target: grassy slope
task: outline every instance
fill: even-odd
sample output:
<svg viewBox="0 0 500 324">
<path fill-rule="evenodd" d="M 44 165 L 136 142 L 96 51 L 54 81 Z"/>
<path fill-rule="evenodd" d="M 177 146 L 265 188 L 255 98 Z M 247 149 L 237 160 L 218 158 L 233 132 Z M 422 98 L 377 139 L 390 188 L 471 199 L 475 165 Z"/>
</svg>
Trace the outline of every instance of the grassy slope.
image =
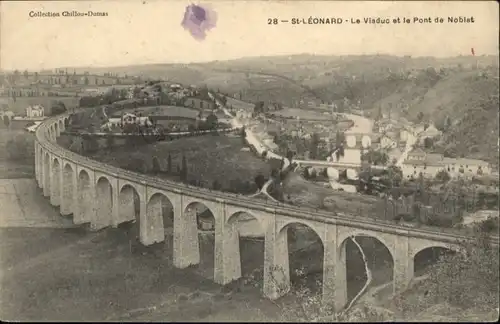
<svg viewBox="0 0 500 324">
<path fill-rule="evenodd" d="M 122 147 L 111 151 L 107 150 L 101 150 L 91 154 L 92 158 L 121 167 L 125 168 L 130 160 L 136 158 L 144 161 L 151 171 L 153 156 L 158 158 L 163 171 L 167 169 L 168 154 L 172 159 L 172 167 L 173 171 L 182 166 L 182 156 L 185 155 L 188 167 L 188 179 L 198 179 L 203 181 L 205 186 L 211 187 L 215 179 L 224 187 L 230 186 L 230 181 L 236 179 L 243 181 L 248 181 L 253 184 L 255 176 L 260 173 L 267 177 L 270 173 L 270 168 L 267 163 L 255 157 L 252 152 L 240 151 L 243 146 L 240 137 L 229 137 L 224 135 L 216 136 L 208 135 L 196 137 L 179 139 L 168 142 L 159 142 L 152 144 L 126 148 Z M 158 177 L 165 177 L 174 180 L 179 180 L 177 176 L 173 176 L 162 173 Z"/>
<path fill-rule="evenodd" d="M 361 109 L 372 110 L 380 106 L 385 109 L 391 104 L 399 114 L 414 120 L 421 111 L 434 123 L 440 123 L 448 115 L 456 125 L 444 137 L 444 146 L 456 143 L 459 155 L 475 158 L 480 158 L 494 163 L 498 161 L 497 135 L 499 129 L 497 111 L 493 107 L 498 107 L 498 102 L 487 98 L 498 93 L 499 87 L 496 68 L 489 68 L 489 78 L 478 77 L 479 71 L 465 70 L 461 71 L 455 67 L 459 64 L 466 65 L 475 64 L 474 58 L 464 57 L 445 59 L 422 58 L 406 59 L 384 56 L 343 58 L 315 57 L 305 55 L 292 57 L 292 59 L 272 58 L 257 60 L 232 61 L 225 64 L 220 63 L 216 68 L 244 68 L 291 76 L 312 89 L 325 101 L 336 100 L 345 97 L 362 101 Z M 246 88 L 241 88 L 245 82 L 231 84 L 230 92 L 243 91 L 243 97 L 247 100 L 264 100 L 285 102 L 291 99 L 295 100 L 309 95 L 303 89 L 283 80 L 274 80 L 284 87 L 280 89 L 268 89 L 275 82 L 264 83 L 262 77 L 251 76 L 247 79 Z M 426 68 L 432 66 L 438 70 L 441 67 L 452 67 L 441 79 L 434 84 L 424 73 L 417 73 L 417 80 L 393 81 L 387 79 L 389 69 L 394 71 Z M 497 59 L 493 57 L 478 57 L 478 61 L 484 65 L 498 66 Z M 409 104 L 408 115 L 396 110 L 403 103 Z M 344 78 L 348 75 L 357 75 L 355 80 Z M 298 62 L 306 62 L 307 64 L 297 67 Z M 488 109 L 479 108 L 483 103 Z M 236 74 L 243 78 L 243 74 Z"/>
<path fill-rule="evenodd" d="M 15 178 L 34 177 L 34 134 L 29 133 L 23 129 L 27 122 L 16 122 L 18 121 L 12 123 L 10 129 L 7 129 L 2 123 L 0 126 L 0 178 Z M 20 142 L 24 141 L 27 148 L 25 157 L 16 160 L 12 160 L 8 158 L 8 153 L 6 147 L 7 141 L 15 139 Z"/>
<path fill-rule="evenodd" d="M 130 253 L 127 235 L 122 230 L 110 229 L 97 233 L 89 233 L 79 230 L 38 229 L 0 229 L 0 237 L 3 243 L 1 265 L 0 317 L 4 320 L 31 321 L 78 321 L 133 320 L 137 317 L 146 321 L 183 321 L 190 320 L 203 321 L 205 317 L 217 321 L 232 318 L 248 321 L 259 319 L 263 321 L 271 320 L 276 313 L 276 307 L 260 298 L 257 292 L 250 294 L 238 294 L 233 298 L 224 296 L 219 286 L 197 274 L 197 270 L 175 269 L 172 264 L 171 248 L 163 243 L 155 248 L 134 248 Z M 238 311 L 243 303 L 251 312 Z M 255 318 L 258 312 L 263 314 Z"/>
<path fill-rule="evenodd" d="M 79 105 L 79 97 L 17 97 L 15 101 L 11 98 L 8 98 L 9 104 L 9 109 L 18 115 L 25 115 L 25 110 L 28 106 L 38 104 L 42 104 L 45 108 L 45 114 L 48 115 L 51 110 L 52 104 L 59 101 L 63 103 L 69 111 Z"/>
<path fill-rule="evenodd" d="M 442 123 L 445 117 L 449 116 L 454 125 L 443 137 L 443 145 L 456 145 L 459 156 L 484 159 L 494 163 L 498 160 L 497 136 L 499 127 L 497 114 L 498 98 L 492 100 L 491 96 L 498 94 L 499 88 L 498 79 L 478 77 L 478 71 L 467 71 L 453 73 L 444 77 L 431 87 L 427 84 L 415 85 L 407 82 L 395 87 L 388 82 L 387 87 L 394 91 L 374 103 L 374 107 L 391 105 L 396 108 L 399 103 L 406 103 L 410 105 L 407 116 L 411 120 L 416 120 L 416 116 L 421 112 L 431 121 L 437 124 Z"/>
<path fill-rule="evenodd" d="M 317 208 L 322 205 L 328 210 L 359 215 L 363 217 L 372 217 L 380 215 L 380 218 L 384 216 L 381 203 L 376 197 L 357 194 L 344 192 L 336 192 L 329 188 L 321 187 L 323 186 L 308 181 L 296 173 L 290 173 L 283 183 L 283 187 L 286 201 L 298 206 L 312 208 Z"/>
<path fill-rule="evenodd" d="M 457 127 L 452 127 L 449 133 L 444 135 L 444 145 L 456 144 L 460 156 L 484 159 L 494 163 L 498 161 L 497 135 L 499 126 L 497 112 L 498 100 L 491 100 L 491 96 L 498 94 L 499 85 L 495 68 L 489 69 L 490 77 L 484 78 L 479 76 L 479 71 L 463 70 L 451 70 L 434 84 L 424 73 L 417 74 L 417 80 L 393 81 L 387 79 L 387 67 L 397 71 L 400 67 L 406 69 L 410 66 L 424 67 L 423 63 L 403 62 L 380 58 L 376 63 L 370 62 L 376 68 L 366 69 L 368 62 L 362 59 L 336 62 L 338 69 L 333 69 L 333 75 L 326 66 L 321 72 L 320 64 L 316 64 L 316 74 L 301 82 L 311 88 L 327 101 L 346 97 L 362 101 L 361 108 L 368 111 L 377 109 L 380 105 L 384 110 L 390 106 L 394 107 L 394 112 L 414 121 L 419 113 L 423 112 L 430 121 L 440 124 L 446 116 L 450 117 Z M 305 97 L 303 89 L 293 86 L 289 83 L 287 89 L 265 95 L 255 95 L 265 87 L 256 81 L 249 85 L 252 89 L 243 91 L 244 98 L 283 101 L 287 99 Z M 365 79 L 345 80 L 343 74 L 360 74 L 364 71 L 372 71 L 365 74 Z M 401 112 L 400 104 L 409 104 L 408 114 Z M 458 60 L 440 63 L 444 66 L 461 62 Z M 488 109 L 482 109 L 480 105 L 485 105 Z"/>
</svg>

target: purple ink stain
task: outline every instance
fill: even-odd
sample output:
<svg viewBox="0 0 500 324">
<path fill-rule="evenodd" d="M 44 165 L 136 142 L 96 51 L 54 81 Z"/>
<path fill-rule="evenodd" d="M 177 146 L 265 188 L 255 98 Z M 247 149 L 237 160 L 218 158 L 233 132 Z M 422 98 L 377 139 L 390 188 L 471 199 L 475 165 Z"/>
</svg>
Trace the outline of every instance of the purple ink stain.
<svg viewBox="0 0 500 324">
<path fill-rule="evenodd" d="M 188 30 L 195 39 L 200 41 L 206 39 L 206 32 L 216 26 L 217 18 L 216 12 L 206 6 L 196 5 L 193 4 L 186 7 L 186 10 L 181 24 L 184 28 L 184 29 Z"/>
</svg>

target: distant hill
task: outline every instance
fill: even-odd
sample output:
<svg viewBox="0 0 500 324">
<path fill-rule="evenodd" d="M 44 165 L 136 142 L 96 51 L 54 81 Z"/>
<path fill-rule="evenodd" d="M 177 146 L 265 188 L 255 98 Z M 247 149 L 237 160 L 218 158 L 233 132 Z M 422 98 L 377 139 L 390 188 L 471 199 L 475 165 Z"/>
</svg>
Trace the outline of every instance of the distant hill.
<svg viewBox="0 0 500 324">
<path fill-rule="evenodd" d="M 141 75 L 153 78 L 162 78 L 186 84 L 205 85 L 249 102 L 264 101 L 282 102 L 286 107 L 301 100 L 317 99 L 326 102 L 342 102 L 344 97 L 355 103 L 360 101 L 360 109 L 373 113 L 380 110 L 402 116 L 415 121 L 423 113 L 425 119 L 440 126 L 448 116 L 454 125 L 444 133 L 441 147 L 457 155 L 482 158 L 496 163 L 498 158 L 498 95 L 498 64 L 498 56 L 462 56 L 447 58 L 376 55 L 348 56 L 331 56 L 300 54 L 269 57 L 252 57 L 227 61 L 187 64 L 159 64 L 104 68 L 83 68 L 91 73 L 98 72 L 127 73 L 131 75 Z"/>
<path fill-rule="evenodd" d="M 484 159 L 498 166 L 498 134 L 499 130 L 498 115 L 498 105 L 499 81 L 497 68 L 493 68 L 478 70 L 469 70 L 447 69 L 442 73 L 435 74 L 432 70 L 418 71 L 414 79 L 400 80 L 382 79 L 360 83 L 354 83 L 344 89 L 344 94 L 353 98 L 362 100 L 361 109 L 372 113 L 375 117 L 379 109 L 383 112 L 391 111 L 393 117 L 402 116 L 413 122 L 425 121 L 433 123 L 445 133 L 436 148 L 436 152 L 449 153 L 448 156 L 457 156 Z M 445 129 L 444 122 L 448 118 L 451 125 Z"/>
<path fill-rule="evenodd" d="M 200 63 L 180 64 L 151 64 L 110 67 L 60 67 L 79 72 L 87 71 L 93 73 L 109 72 L 114 73 L 127 73 L 131 75 L 162 75 L 169 78 L 168 72 L 176 74 L 189 71 L 209 71 L 213 69 L 241 69 L 281 74 L 299 80 L 306 79 L 310 77 L 316 78 L 319 74 L 337 71 L 343 72 L 347 71 L 353 74 L 360 72 L 365 73 L 370 70 L 384 69 L 389 68 L 396 69 L 400 68 L 411 69 L 425 68 L 429 66 L 436 68 L 461 65 L 465 66 L 475 65 L 477 61 L 481 65 L 498 65 L 498 56 L 487 55 L 474 57 L 470 56 L 461 56 L 446 58 L 424 57 L 417 57 L 413 58 L 409 56 L 402 57 L 386 55 L 356 55 L 342 56 L 324 55 L 299 54 L 295 55 L 286 55 L 263 57 L 250 57 L 224 61 L 216 61 Z M 197 80 L 192 78 L 191 83 Z"/>
</svg>

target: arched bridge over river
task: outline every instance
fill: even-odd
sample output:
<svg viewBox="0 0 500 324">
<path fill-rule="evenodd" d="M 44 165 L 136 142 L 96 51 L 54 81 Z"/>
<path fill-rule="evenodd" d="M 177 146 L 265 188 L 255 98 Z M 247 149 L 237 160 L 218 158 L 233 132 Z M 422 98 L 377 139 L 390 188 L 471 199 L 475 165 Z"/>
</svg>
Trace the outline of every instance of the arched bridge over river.
<svg viewBox="0 0 500 324">
<path fill-rule="evenodd" d="M 90 223 L 91 228 L 96 230 L 130 221 L 136 218 L 133 195 L 139 196 L 139 230 L 141 244 L 148 245 L 165 240 L 162 212 L 162 205 L 169 203 L 173 210 L 173 265 L 182 269 L 200 262 L 200 256 L 196 216 L 193 203 L 203 203 L 215 217 L 215 234 L 214 281 L 220 284 L 226 284 L 241 277 L 241 269 L 238 224 L 243 215 L 254 217 L 261 227 L 265 241 L 263 294 L 272 300 L 285 292 L 277 287 L 277 282 L 289 287 L 289 265 L 286 229 L 290 224 L 297 223 L 307 226 L 319 236 L 324 247 L 323 268 L 323 297 L 335 303 L 337 309 L 344 307 L 347 300 L 346 262 L 346 239 L 355 236 L 369 236 L 377 239 L 387 247 L 394 261 L 393 276 L 395 292 L 404 290 L 412 278 L 414 258 L 417 253 L 430 247 L 441 247 L 454 250 L 458 249 L 457 240 L 468 238 L 455 231 L 444 232 L 438 228 L 409 228 L 384 221 L 379 221 L 343 214 L 304 209 L 282 204 L 269 203 L 258 199 L 189 186 L 132 172 L 101 163 L 71 152 L 57 145 L 56 139 L 65 128 L 69 115 L 65 114 L 46 119 L 36 130 L 35 151 L 36 179 L 45 196 L 50 197 L 51 204 L 59 207 L 62 215 L 72 215 L 75 224 Z M 493 237 L 493 243 L 498 245 L 498 237 Z M 278 274 L 275 269 L 283 269 Z"/>
</svg>

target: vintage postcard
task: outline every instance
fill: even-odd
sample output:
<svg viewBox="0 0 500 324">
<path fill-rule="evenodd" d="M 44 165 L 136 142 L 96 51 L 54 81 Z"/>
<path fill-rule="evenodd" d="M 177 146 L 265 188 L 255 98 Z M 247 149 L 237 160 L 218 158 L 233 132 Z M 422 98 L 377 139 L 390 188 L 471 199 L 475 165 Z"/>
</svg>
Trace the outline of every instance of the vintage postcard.
<svg viewBox="0 0 500 324">
<path fill-rule="evenodd" d="M 0 11 L 0 320 L 8 321 L 157 322 L 247 322 L 496 321 L 499 316 L 499 4 L 493 1 L 290 1 L 173 0 L 69 1 L 1 1 Z"/>
</svg>

